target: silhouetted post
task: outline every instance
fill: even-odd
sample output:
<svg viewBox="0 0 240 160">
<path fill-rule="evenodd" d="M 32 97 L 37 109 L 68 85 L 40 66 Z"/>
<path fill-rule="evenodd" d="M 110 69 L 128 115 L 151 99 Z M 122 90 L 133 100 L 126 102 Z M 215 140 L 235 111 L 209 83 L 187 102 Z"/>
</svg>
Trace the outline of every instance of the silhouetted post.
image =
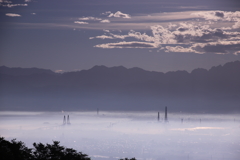
<svg viewBox="0 0 240 160">
<path fill-rule="evenodd" d="M 181 123 L 183 123 L 183 117 L 181 120 Z"/>
<path fill-rule="evenodd" d="M 168 121 L 167 116 L 167 105 L 165 108 L 165 122 L 167 122 Z"/>
<path fill-rule="evenodd" d="M 66 123 L 66 119 L 64 114 L 63 123 L 64 126 Z"/>
<path fill-rule="evenodd" d="M 67 124 L 70 125 L 70 123 L 71 125 L 69 116 L 68 114 L 67 120 Z"/>
<path fill-rule="evenodd" d="M 158 122 L 160 119 L 160 115 L 158 111 Z"/>
</svg>

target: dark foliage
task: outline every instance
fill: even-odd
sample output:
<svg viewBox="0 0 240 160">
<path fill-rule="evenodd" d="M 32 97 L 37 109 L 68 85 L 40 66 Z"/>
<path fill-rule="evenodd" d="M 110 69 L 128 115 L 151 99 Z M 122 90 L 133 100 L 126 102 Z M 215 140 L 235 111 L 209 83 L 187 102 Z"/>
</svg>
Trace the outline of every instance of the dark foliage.
<svg viewBox="0 0 240 160">
<path fill-rule="evenodd" d="M 10 142 L 6 140 L 2 137 L 0 137 L 0 159 L 3 160 L 89 160 L 91 159 L 87 155 L 77 151 L 71 148 L 64 148 L 66 147 L 60 145 L 60 142 L 56 141 L 53 141 L 53 144 L 47 144 L 45 145 L 41 143 L 33 143 L 34 148 L 32 149 L 27 148 L 23 142 L 19 141 L 17 141 L 14 139 Z"/>
<path fill-rule="evenodd" d="M 43 145 L 45 144 L 39 143 L 40 144 L 33 143 L 34 149 L 33 153 L 34 159 L 39 160 L 90 160 L 90 158 L 86 156 L 89 156 L 87 155 L 82 153 L 75 150 L 71 148 L 66 148 L 63 146 L 59 146 L 60 142 L 56 141 L 53 141 L 53 144 L 49 144 Z"/>
<path fill-rule="evenodd" d="M 2 137 L 0 137 L 0 159 L 3 160 L 29 160 L 33 159 L 32 150 L 32 149 L 27 148 L 24 143 L 20 141 L 16 141 L 16 139 L 11 140 L 11 142 L 10 142 L 6 140 Z"/>
<path fill-rule="evenodd" d="M 122 160 L 136 160 L 135 156 L 134 158 L 128 159 L 130 158 L 119 159 Z"/>
<path fill-rule="evenodd" d="M 6 140 L 2 137 L 0 137 L 0 159 L 3 160 L 91 160 L 87 155 L 77 151 L 71 148 L 66 148 L 63 146 L 61 146 L 59 141 L 53 141 L 53 144 L 47 144 L 45 145 L 41 143 L 33 143 L 34 148 L 32 149 L 27 148 L 24 143 L 20 141 L 16 141 L 16 139 L 11 140 L 10 142 Z M 122 160 L 137 160 L 134 158 L 125 158 L 123 159 L 119 159 Z"/>
</svg>

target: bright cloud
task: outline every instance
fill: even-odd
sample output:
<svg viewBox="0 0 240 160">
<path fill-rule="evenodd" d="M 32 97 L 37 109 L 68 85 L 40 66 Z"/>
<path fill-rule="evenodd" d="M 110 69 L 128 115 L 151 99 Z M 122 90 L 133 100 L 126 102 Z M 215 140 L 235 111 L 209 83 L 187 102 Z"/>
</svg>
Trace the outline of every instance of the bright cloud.
<svg viewBox="0 0 240 160">
<path fill-rule="evenodd" d="M 110 13 L 108 17 L 112 17 L 123 18 L 131 18 L 129 14 L 126 14 L 119 11 L 115 12 L 117 13 Z"/>
<path fill-rule="evenodd" d="M 2 4 L 1 6 L 10 8 L 18 6 L 28 6 L 28 4 Z"/>
<path fill-rule="evenodd" d="M 224 54 L 234 54 L 238 56 L 240 48 L 240 30 L 235 30 L 240 27 L 240 11 L 233 12 L 219 11 L 203 11 L 201 12 L 187 13 L 191 15 L 189 16 L 195 17 L 195 21 L 175 22 L 174 24 L 170 23 L 169 25 L 152 25 L 150 28 L 152 32 L 150 35 L 145 33 L 137 32 L 133 30 L 130 31 L 126 34 L 114 34 L 109 31 L 104 33 L 106 34 L 101 36 L 91 37 L 90 39 L 98 38 L 101 39 L 120 39 L 124 40 L 128 38 L 133 38 L 139 41 L 132 41 L 126 42 L 126 41 L 115 43 L 100 44 L 95 46 L 101 48 L 159 48 L 159 50 L 163 50 L 166 52 L 189 52 L 201 54 L 207 53 Z M 113 14 L 112 12 L 108 17 L 121 17 L 121 13 L 120 11 Z M 202 18 L 204 20 L 199 21 L 198 18 Z M 187 15 L 183 14 L 183 17 L 188 17 Z M 221 23 L 221 25 L 217 25 L 215 24 Z M 232 22 L 230 23 L 224 23 L 226 22 Z M 219 28 L 215 27 L 219 26 Z"/>
<path fill-rule="evenodd" d="M 7 13 L 4 15 L 11 17 L 21 17 L 21 15 L 19 14 L 11 13 Z"/>
<path fill-rule="evenodd" d="M 123 41 L 123 42 L 116 43 L 112 43 L 102 44 L 94 46 L 95 47 L 102 48 L 106 48 L 104 49 L 109 48 L 109 49 L 112 48 L 157 48 L 158 46 L 157 44 L 144 42 L 140 42 L 136 41 L 128 42 Z"/>
<path fill-rule="evenodd" d="M 84 17 L 80 18 L 77 19 L 81 20 L 90 21 L 90 20 L 95 21 L 101 21 L 102 19 L 101 18 L 93 17 Z"/>
<path fill-rule="evenodd" d="M 88 39 L 93 39 L 97 38 L 102 39 L 115 39 L 111 36 L 101 35 L 102 36 L 91 37 Z"/>
<path fill-rule="evenodd" d="M 78 21 L 74 21 L 74 23 L 79 24 L 90 24 L 88 22 Z"/>
<path fill-rule="evenodd" d="M 236 28 L 240 28 L 240 11 L 233 12 L 221 11 L 203 11 L 194 13 L 191 14 L 202 18 L 203 18 L 207 20 L 216 21 L 224 21 L 235 22 L 235 24 L 231 27 Z"/>
<path fill-rule="evenodd" d="M 110 23 L 110 20 L 106 19 L 105 19 L 99 22 L 103 23 Z"/>
<path fill-rule="evenodd" d="M 196 43 L 189 46 L 190 47 L 174 46 L 176 47 L 168 46 L 160 48 L 166 52 L 190 52 L 202 54 L 205 53 L 225 54 L 229 54 L 231 51 L 235 51 L 232 53 L 236 55 L 239 54 L 240 46 L 240 41 L 221 41 L 217 42 L 201 43 Z"/>
<path fill-rule="evenodd" d="M 181 46 L 177 46 L 173 47 L 169 46 L 164 47 L 166 48 L 162 47 L 161 49 L 165 49 L 165 52 L 195 52 L 196 54 L 196 51 L 191 48 L 192 47 L 188 48 L 185 48 Z"/>
</svg>

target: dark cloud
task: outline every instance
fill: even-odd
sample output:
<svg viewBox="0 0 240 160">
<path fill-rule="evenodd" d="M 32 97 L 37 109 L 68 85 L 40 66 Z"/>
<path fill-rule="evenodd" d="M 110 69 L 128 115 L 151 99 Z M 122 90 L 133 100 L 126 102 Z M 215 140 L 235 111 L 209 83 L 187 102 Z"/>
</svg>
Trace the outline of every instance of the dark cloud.
<svg viewBox="0 0 240 160">
<path fill-rule="evenodd" d="M 188 30 L 187 28 L 178 28 L 178 31 L 182 32 Z"/>
<path fill-rule="evenodd" d="M 216 12 L 215 15 L 215 16 L 220 17 L 224 18 L 222 17 L 224 17 L 224 13 L 220 12 Z"/>
<path fill-rule="evenodd" d="M 232 52 L 239 51 L 240 49 L 240 44 L 228 44 L 226 45 L 218 44 L 216 45 L 207 45 L 202 48 L 205 52 L 218 53 L 223 53 L 225 54 L 230 52 L 231 50 Z"/>
<path fill-rule="evenodd" d="M 212 31 L 211 30 L 207 30 L 201 35 L 203 36 L 197 36 L 189 34 L 175 34 L 175 39 L 176 39 L 178 43 L 184 43 L 195 42 L 199 42 L 203 43 L 204 42 L 214 42 L 214 41 L 228 38 L 232 37 L 236 37 L 236 35 L 228 35 L 224 34 L 224 32 L 220 29 L 216 29 Z M 181 29 L 180 31 L 183 31 L 188 29 L 179 28 L 178 30 Z"/>
<path fill-rule="evenodd" d="M 208 33 L 204 33 L 201 37 L 199 36 L 193 38 L 192 41 L 197 42 L 211 42 L 222 39 L 230 38 L 230 36 L 225 34 L 224 33 L 221 29 L 217 29 L 214 31 L 208 31 Z"/>
</svg>

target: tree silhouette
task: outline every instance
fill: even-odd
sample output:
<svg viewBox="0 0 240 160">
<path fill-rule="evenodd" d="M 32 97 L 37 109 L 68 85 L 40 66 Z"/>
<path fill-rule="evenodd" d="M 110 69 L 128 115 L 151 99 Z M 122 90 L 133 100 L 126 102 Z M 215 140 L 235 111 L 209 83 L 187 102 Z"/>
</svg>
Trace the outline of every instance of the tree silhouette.
<svg viewBox="0 0 240 160">
<path fill-rule="evenodd" d="M 5 140 L 3 137 L 0 137 L 0 159 L 3 160 L 91 160 L 88 156 L 87 154 L 83 154 L 82 152 L 78 152 L 75 150 L 71 148 L 66 148 L 63 146 L 61 146 L 59 141 L 53 141 L 53 144 L 51 144 L 33 143 L 34 148 L 30 149 L 26 147 L 24 143 L 20 141 L 16 141 L 16 139 L 14 139 L 10 141 Z M 119 159 L 122 160 L 137 160 L 134 158 L 125 158 L 123 159 Z"/>
<path fill-rule="evenodd" d="M 41 143 L 35 144 L 37 143 L 33 143 L 34 149 L 33 153 L 34 159 L 39 160 L 90 160 L 90 158 L 88 156 L 88 155 L 81 153 L 83 152 L 78 152 L 75 150 L 71 148 L 66 148 L 63 146 L 61 146 L 59 141 L 53 141 L 53 144 L 47 144 L 45 145 Z"/>
<path fill-rule="evenodd" d="M 33 155 L 32 154 L 31 149 L 27 148 L 24 143 L 20 141 L 16 141 L 16 139 L 11 140 L 11 142 L 10 142 L 6 140 L 2 137 L 0 137 L 0 159 L 3 160 L 31 160 L 33 159 Z"/>
<path fill-rule="evenodd" d="M 33 143 L 33 149 L 30 149 L 26 147 L 24 143 L 20 141 L 16 141 L 16 139 L 11 140 L 10 142 L 6 140 L 2 137 L 0 137 L 0 159 L 3 160 L 89 160 L 91 159 L 87 155 L 77 151 L 71 148 L 64 148 L 66 147 L 60 145 L 60 142 L 56 141 L 53 141 L 53 144 L 47 144 L 45 145 L 41 143 Z"/>
<path fill-rule="evenodd" d="M 136 160 L 135 156 L 134 158 L 128 159 L 130 158 L 119 159 L 122 160 Z"/>
</svg>

